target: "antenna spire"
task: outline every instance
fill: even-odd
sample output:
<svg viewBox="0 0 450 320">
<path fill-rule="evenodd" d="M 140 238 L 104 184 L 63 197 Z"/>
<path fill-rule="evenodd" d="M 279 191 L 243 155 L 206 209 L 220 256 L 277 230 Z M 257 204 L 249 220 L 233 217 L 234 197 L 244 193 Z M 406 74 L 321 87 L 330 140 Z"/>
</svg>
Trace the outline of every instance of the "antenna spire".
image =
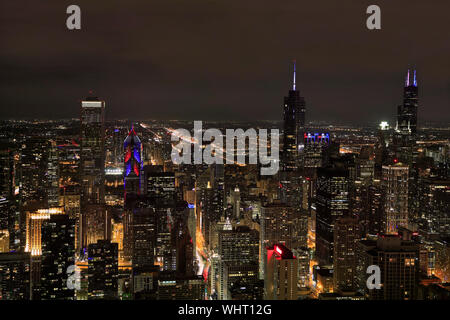
<svg viewBox="0 0 450 320">
<path fill-rule="evenodd" d="M 416 74 L 416 70 L 414 70 L 414 81 L 413 79 L 414 82 L 413 83 L 416 88 L 417 86 L 417 81 Z"/>
<path fill-rule="evenodd" d="M 294 64 L 294 68 L 293 79 L 293 89 L 295 92 L 296 88 L 296 60 L 293 60 Z"/>
<path fill-rule="evenodd" d="M 405 85 L 405 87 L 408 87 L 409 86 L 410 74 L 410 70 L 408 69 L 406 80 Z"/>
</svg>

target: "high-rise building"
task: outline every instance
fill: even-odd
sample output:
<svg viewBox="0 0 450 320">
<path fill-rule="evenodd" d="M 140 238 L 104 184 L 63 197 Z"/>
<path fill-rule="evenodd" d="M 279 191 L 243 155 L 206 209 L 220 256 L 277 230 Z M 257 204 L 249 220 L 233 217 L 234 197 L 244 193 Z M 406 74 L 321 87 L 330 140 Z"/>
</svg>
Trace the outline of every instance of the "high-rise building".
<svg viewBox="0 0 450 320">
<path fill-rule="evenodd" d="M 229 293 L 229 289 L 234 283 L 240 279 L 244 279 L 249 282 L 258 280 L 259 235 L 258 231 L 253 230 L 246 226 L 239 226 L 232 230 L 223 230 L 219 231 L 219 239 L 218 252 L 220 260 L 219 263 L 219 276 L 218 295 L 220 300 L 226 300 L 230 298 Z"/>
<path fill-rule="evenodd" d="M 393 234 L 397 233 L 399 227 L 408 227 L 408 191 L 409 167 L 399 163 L 391 165 L 386 165 L 382 167 L 382 182 L 383 192 L 385 193 L 384 214 L 384 226 L 385 224 L 384 232 L 388 234 Z"/>
<path fill-rule="evenodd" d="M 158 277 L 158 287 L 157 300 L 203 300 L 205 295 L 205 282 L 202 276 L 191 275 L 189 276 L 181 275 L 177 275 L 173 272 L 169 272 L 165 271 L 160 273 Z"/>
<path fill-rule="evenodd" d="M 41 299 L 46 300 L 54 299 L 61 300 L 74 300 L 74 290 L 67 287 L 68 271 L 68 267 L 75 264 L 75 221 L 64 214 L 50 215 L 50 218 L 42 223 L 42 249 L 41 272 L 40 295 Z"/>
<path fill-rule="evenodd" d="M 281 167 L 282 171 L 294 171 L 298 168 L 299 158 L 299 149 L 303 149 L 303 134 L 305 123 L 305 102 L 304 98 L 300 96 L 300 93 L 296 86 L 296 65 L 294 61 L 294 69 L 292 89 L 289 92 L 288 96 L 284 98 L 283 132 L 283 145 Z"/>
<path fill-rule="evenodd" d="M 346 216 L 348 217 L 341 217 L 337 219 L 334 225 L 334 242 L 333 267 L 334 289 L 342 292 L 355 290 L 356 268 L 357 263 L 356 256 L 356 249 L 357 241 L 360 240 L 360 236 L 359 223 L 357 217 Z"/>
<path fill-rule="evenodd" d="M 88 241 L 87 229 L 88 221 L 87 217 L 91 214 L 88 205 L 103 205 L 105 201 L 105 106 L 105 102 L 95 97 L 89 97 L 81 102 L 81 123 L 80 146 L 80 170 L 81 192 L 81 228 L 80 246 L 87 249 Z"/>
<path fill-rule="evenodd" d="M 144 169 L 144 190 L 147 197 L 154 202 L 155 205 L 162 207 L 174 207 L 176 199 L 175 178 L 174 172 L 163 172 L 163 168 L 160 166 L 145 166 Z"/>
<path fill-rule="evenodd" d="M 320 265 L 330 265 L 333 263 L 334 243 L 334 226 L 336 219 L 349 213 L 349 173 L 347 168 L 344 163 L 336 161 L 333 165 L 325 168 L 319 168 L 318 173 L 318 177 L 316 197 L 316 256 Z"/>
<path fill-rule="evenodd" d="M 291 246 L 294 241 L 295 216 L 292 208 L 280 202 L 274 202 L 274 203 L 265 205 L 262 207 L 261 222 L 261 247 L 263 248 L 274 245 L 276 243 L 280 243 L 284 244 L 288 247 Z"/>
<path fill-rule="evenodd" d="M 55 207 L 57 208 L 40 209 L 30 212 L 26 212 L 26 239 L 25 252 L 30 252 L 32 256 L 40 256 L 42 253 L 42 227 L 43 223 L 51 218 L 51 216 L 56 215 L 64 214 L 63 207 Z"/>
<path fill-rule="evenodd" d="M 88 294 L 90 300 L 101 299 L 117 299 L 118 293 L 118 244 L 107 240 L 99 240 L 96 244 L 93 243 L 88 246 Z"/>
<path fill-rule="evenodd" d="M 395 131 L 404 146 L 408 145 L 411 139 L 414 139 L 417 132 L 417 123 L 418 101 L 418 87 L 416 74 L 416 70 L 413 71 L 413 74 L 410 74 L 410 70 L 408 69 L 404 87 L 403 100 L 403 104 L 398 106 L 397 113 L 397 119 Z"/>
<path fill-rule="evenodd" d="M 275 244 L 275 245 L 266 249 L 267 251 L 265 265 L 266 263 L 265 280 L 265 291 L 264 300 L 296 300 L 298 296 L 297 282 L 298 268 L 298 260 L 289 249 L 282 244 Z"/>
<path fill-rule="evenodd" d="M 417 292 L 419 280 L 419 247 L 411 238 L 411 233 L 406 231 L 399 236 L 395 235 L 383 235 L 379 237 L 375 245 L 360 246 L 359 248 L 368 250 L 358 254 L 361 257 L 358 268 L 362 274 L 359 278 L 368 280 L 366 270 L 369 265 L 376 265 L 380 268 L 381 274 L 381 289 L 368 289 L 365 283 L 360 285 L 369 299 L 380 300 L 412 300 L 417 299 Z"/>
<path fill-rule="evenodd" d="M 142 152 L 142 144 L 133 127 L 129 132 L 127 137 L 124 142 L 124 174 L 125 196 L 125 200 L 128 193 L 132 193 L 137 194 L 141 194 L 141 181 L 143 165 Z"/>
<path fill-rule="evenodd" d="M 31 296 L 31 257 L 29 253 L 0 253 L 0 300 L 29 300 Z"/>
</svg>

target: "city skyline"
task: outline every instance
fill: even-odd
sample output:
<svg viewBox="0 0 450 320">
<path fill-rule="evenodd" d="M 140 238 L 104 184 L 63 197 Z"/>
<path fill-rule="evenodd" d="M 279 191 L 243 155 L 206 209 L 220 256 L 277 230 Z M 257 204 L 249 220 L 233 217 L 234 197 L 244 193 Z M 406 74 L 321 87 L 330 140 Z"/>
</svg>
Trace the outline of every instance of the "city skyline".
<svg viewBox="0 0 450 320">
<path fill-rule="evenodd" d="M 4 108 L 0 120 L 0 305 L 2 300 L 56 301 L 146 301 L 147 311 L 156 308 L 180 315 L 271 315 L 273 306 L 286 306 L 290 317 L 312 301 L 364 301 L 450 300 L 450 130 L 448 61 L 449 44 L 436 29 L 445 27 L 450 2 L 436 1 L 440 6 L 405 0 L 355 3 L 286 1 L 281 5 L 263 0 L 239 2 L 167 0 L 162 2 L 131 0 L 121 8 L 115 2 L 79 0 L 78 4 L 32 4 L 23 11 L 19 1 L 0 4 L 0 30 L 5 48 L 0 51 L 0 102 Z M 130 317 L 134 308 L 120 308 Z M 310 308 L 321 313 L 321 303 Z M 7 28 L 18 28 L 13 35 Z"/>
</svg>

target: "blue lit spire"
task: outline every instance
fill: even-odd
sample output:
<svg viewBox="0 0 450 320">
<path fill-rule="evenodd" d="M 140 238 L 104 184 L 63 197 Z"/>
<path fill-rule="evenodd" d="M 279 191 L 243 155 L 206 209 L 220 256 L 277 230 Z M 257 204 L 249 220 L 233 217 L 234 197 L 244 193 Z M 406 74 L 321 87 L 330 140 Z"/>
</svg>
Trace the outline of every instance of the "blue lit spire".
<svg viewBox="0 0 450 320">
<path fill-rule="evenodd" d="M 417 86 L 417 81 L 416 74 L 416 70 L 414 70 L 414 77 L 413 84 L 416 88 Z"/>
</svg>

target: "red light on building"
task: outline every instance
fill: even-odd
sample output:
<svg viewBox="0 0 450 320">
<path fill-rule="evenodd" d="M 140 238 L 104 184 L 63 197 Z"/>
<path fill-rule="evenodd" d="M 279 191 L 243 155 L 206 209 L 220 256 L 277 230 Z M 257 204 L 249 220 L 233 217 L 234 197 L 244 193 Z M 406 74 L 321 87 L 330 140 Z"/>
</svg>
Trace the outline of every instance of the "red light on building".
<svg viewBox="0 0 450 320">
<path fill-rule="evenodd" d="M 277 246 L 275 246 L 275 251 L 280 255 L 282 255 L 282 250 Z"/>
</svg>

